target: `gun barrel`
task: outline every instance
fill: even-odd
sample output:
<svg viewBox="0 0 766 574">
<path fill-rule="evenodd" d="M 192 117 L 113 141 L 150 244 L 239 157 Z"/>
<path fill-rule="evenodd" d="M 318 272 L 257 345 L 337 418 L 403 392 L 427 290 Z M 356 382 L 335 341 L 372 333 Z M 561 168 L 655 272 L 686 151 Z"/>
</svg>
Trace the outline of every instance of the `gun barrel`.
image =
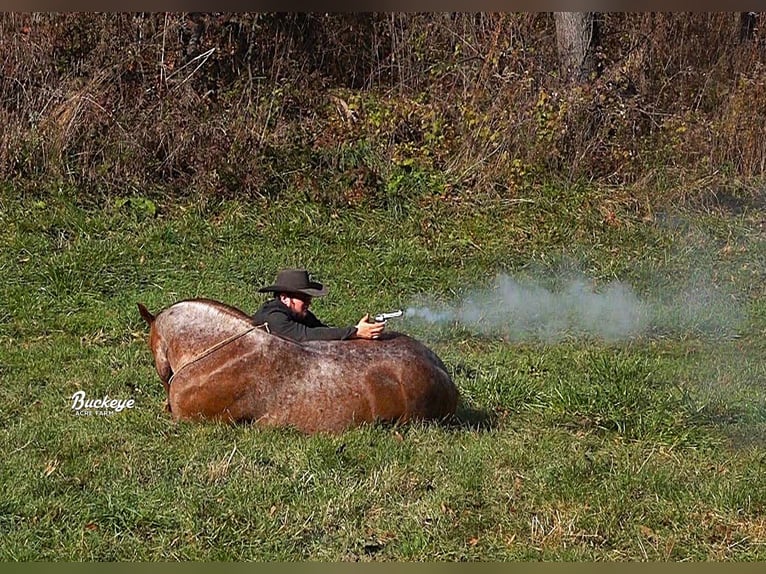
<svg viewBox="0 0 766 574">
<path fill-rule="evenodd" d="M 386 313 L 381 313 L 375 316 L 375 322 L 385 322 L 387 319 L 399 317 L 404 314 L 402 310 L 397 310 L 397 311 Z"/>
</svg>

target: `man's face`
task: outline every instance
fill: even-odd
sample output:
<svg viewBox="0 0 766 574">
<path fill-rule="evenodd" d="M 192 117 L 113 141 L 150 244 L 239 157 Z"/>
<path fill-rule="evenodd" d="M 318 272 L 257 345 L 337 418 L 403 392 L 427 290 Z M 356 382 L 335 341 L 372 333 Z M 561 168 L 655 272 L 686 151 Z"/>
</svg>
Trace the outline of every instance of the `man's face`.
<svg viewBox="0 0 766 574">
<path fill-rule="evenodd" d="M 292 312 L 296 316 L 300 318 L 305 318 L 310 306 L 312 298 L 310 296 L 299 294 L 281 294 L 280 299 Z"/>
</svg>

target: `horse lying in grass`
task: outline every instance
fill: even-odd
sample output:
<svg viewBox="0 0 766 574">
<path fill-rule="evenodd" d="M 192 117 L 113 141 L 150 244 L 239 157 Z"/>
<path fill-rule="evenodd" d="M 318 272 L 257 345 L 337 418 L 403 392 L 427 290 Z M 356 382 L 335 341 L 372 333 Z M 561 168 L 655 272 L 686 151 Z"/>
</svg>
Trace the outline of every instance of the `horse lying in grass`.
<svg viewBox="0 0 766 574">
<path fill-rule="evenodd" d="M 317 341 L 296 343 L 268 333 L 266 326 L 255 325 L 250 316 L 235 308 L 213 300 L 195 299 L 178 302 L 153 316 L 140 302 L 139 311 L 150 327 L 149 343 L 158 373 L 167 393 L 169 409 L 175 419 L 206 419 L 232 421 L 252 421 L 264 425 L 294 427 L 306 433 L 333 432 L 376 421 L 443 420 L 455 413 L 459 395 L 441 360 L 423 344 L 401 333 L 386 333 L 378 340 Z"/>
</svg>

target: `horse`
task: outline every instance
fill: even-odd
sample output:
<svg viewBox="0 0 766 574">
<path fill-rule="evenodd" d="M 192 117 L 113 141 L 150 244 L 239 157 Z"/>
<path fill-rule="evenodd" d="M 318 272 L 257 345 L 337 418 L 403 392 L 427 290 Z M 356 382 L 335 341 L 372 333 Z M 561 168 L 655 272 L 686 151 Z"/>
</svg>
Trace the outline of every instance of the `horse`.
<svg viewBox="0 0 766 574">
<path fill-rule="evenodd" d="M 424 344 L 402 333 L 386 332 L 377 340 L 314 341 L 299 343 L 268 333 L 268 325 L 256 325 L 251 317 L 235 307 L 209 299 L 190 299 L 175 303 L 154 315 L 143 304 L 138 303 L 139 312 L 149 326 L 149 343 L 155 367 L 167 394 L 166 406 L 175 420 L 216 420 L 232 422 L 249 421 L 265 426 L 292 427 L 307 434 L 322 432 L 336 433 L 368 423 L 448 419 L 457 411 L 458 391 L 440 358 Z"/>
</svg>

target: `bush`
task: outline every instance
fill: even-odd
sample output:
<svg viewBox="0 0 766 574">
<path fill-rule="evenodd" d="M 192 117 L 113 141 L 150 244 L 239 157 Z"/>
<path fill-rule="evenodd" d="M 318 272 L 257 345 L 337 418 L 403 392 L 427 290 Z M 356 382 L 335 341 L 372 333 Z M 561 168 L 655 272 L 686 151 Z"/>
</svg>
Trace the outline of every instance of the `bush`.
<svg viewBox="0 0 766 574">
<path fill-rule="evenodd" d="M 739 14 L 604 14 L 599 16 L 598 76 L 580 85 L 565 83 L 558 75 L 554 23 L 551 14 L 91 14 L 7 14 L 0 15 L 0 48 L 6 56 L 0 88 L 0 119 L 5 127 L 0 139 L 0 176 L 26 187 L 37 187 L 45 180 L 75 185 L 86 195 L 98 197 L 153 193 L 276 198 L 297 192 L 310 200 L 344 204 L 363 200 L 388 201 L 392 189 L 401 190 L 403 169 L 415 174 L 439 174 L 437 186 L 451 193 L 516 195 L 547 180 L 588 181 L 612 185 L 631 184 L 667 172 L 682 172 L 693 180 L 717 175 L 745 178 L 762 176 L 766 162 L 761 126 L 766 123 L 764 50 L 755 30 L 753 39 L 740 39 Z"/>
</svg>

